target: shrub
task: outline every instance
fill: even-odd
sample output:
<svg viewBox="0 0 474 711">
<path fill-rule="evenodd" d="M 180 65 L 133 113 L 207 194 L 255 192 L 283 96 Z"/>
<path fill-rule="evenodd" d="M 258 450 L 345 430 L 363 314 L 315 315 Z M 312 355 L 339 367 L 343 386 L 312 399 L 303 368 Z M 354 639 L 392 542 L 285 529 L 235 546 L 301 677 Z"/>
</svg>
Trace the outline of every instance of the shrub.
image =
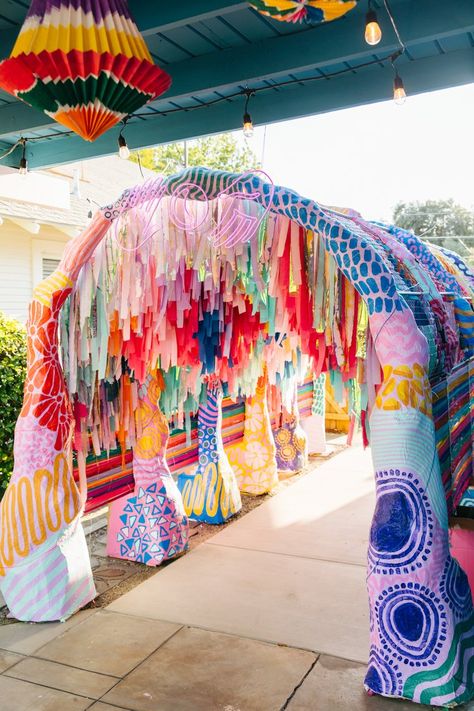
<svg viewBox="0 0 474 711">
<path fill-rule="evenodd" d="M 24 327 L 16 321 L 8 318 L 0 312 L 0 450 L 0 499 L 3 494 L 11 475 L 13 468 L 13 449 L 15 424 L 21 408 L 23 399 L 23 389 L 26 372 L 26 333 Z"/>
</svg>

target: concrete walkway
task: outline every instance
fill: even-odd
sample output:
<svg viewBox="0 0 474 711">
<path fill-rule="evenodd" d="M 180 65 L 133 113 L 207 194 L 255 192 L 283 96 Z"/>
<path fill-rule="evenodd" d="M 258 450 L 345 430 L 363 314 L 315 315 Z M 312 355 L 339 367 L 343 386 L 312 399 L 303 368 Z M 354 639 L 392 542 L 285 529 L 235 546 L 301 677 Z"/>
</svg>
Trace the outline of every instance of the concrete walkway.
<svg viewBox="0 0 474 711">
<path fill-rule="evenodd" d="M 368 614 L 365 584 L 365 559 L 369 526 L 374 504 L 373 481 L 370 456 L 357 447 L 344 451 L 115 602 L 107 610 L 82 612 L 65 624 L 0 626 L 0 711 L 124 711 L 398 711 L 413 711 L 413 704 L 365 696 L 362 685 L 368 653 Z"/>
</svg>

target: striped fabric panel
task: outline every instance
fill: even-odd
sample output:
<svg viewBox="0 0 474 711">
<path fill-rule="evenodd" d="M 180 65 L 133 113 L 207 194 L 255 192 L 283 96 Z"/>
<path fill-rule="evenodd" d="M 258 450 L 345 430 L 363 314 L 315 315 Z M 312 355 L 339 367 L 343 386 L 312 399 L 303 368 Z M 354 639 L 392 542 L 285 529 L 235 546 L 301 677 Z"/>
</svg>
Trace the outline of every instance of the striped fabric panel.
<svg viewBox="0 0 474 711">
<path fill-rule="evenodd" d="M 3 591 L 7 605 L 14 610 L 18 620 L 32 622 L 47 622 L 53 620 L 64 620 L 92 600 L 96 594 L 90 569 L 85 571 L 75 579 L 68 567 L 68 559 L 71 555 L 67 556 L 60 546 L 56 544 L 42 554 L 39 559 L 35 555 L 31 561 L 11 569 L 8 585 Z M 76 530 L 73 535 L 73 540 L 78 538 L 77 545 L 83 544 L 86 553 L 87 551 L 84 535 Z M 64 544 L 66 547 L 77 544 L 69 541 Z"/>
<path fill-rule="evenodd" d="M 469 349 L 472 354 L 474 351 L 474 311 L 466 300 L 456 298 L 454 301 L 454 306 L 455 316 L 461 337 L 461 345 Z"/>
<path fill-rule="evenodd" d="M 132 452 L 127 450 L 123 464 L 121 451 L 117 448 L 108 457 L 105 452 L 99 457 L 92 456 L 88 458 L 86 470 L 88 485 L 88 498 L 86 504 L 85 512 L 89 513 L 132 491 L 134 487 L 134 481 L 132 463 Z M 171 432 L 167 449 L 167 461 L 172 472 L 179 472 L 197 462 L 198 448 L 197 417 L 193 417 L 191 421 L 191 436 L 189 442 L 185 431 L 176 429 Z M 245 405 L 243 400 L 233 401 L 226 397 L 223 401 L 222 414 L 222 432 L 224 444 L 228 446 L 239 443 L 243 437 L 245 413 Z M 75 468 L 76 482 L 78 479 L 78 472 Z"/>
<path fill-rule="evenodd" d="M 206 402 L 201 404 L 199 410 L 199 423 L 205 427 L 215 427 L 217 422 L 218 414 L 218 396 L 213 389 L 208 390 Z"/>
<path fill-rule="evenodd" d="M 72 282 L 65 274 L 58 270 L 56 270 L 49 276 L 38 284 L 33 291 L 33 298 L 42 304 L 47 307 L 51 307 L 52 298 L 53 294 L 63 290 L 64 289 L 72 286 Z"/>
<path fill-rule="evenodd" d="M 313 379 L 312 375 L 307 376 L 302 384 L 298 386 L 298 392 L 297 397 L 299 413 L 302 419 L 310 417 L 312 413 L 313 397 Z"/>
<path fill-rule="evenodd" d="M 446 378 L 432 386 L 433 404 L 433 417 L 435 425 L 436 441 L 443 482 L 449 513 L 453 513 L 458 505 L 460 504 L 474 474 L 473 456 L 474 438 L 474 357 L 459 366 Z"/>
<path fill-rule="evenodd" d="M 147 46 L 129 12 L 127 3 L 122 0 L 110 0 L 106 3 L 96 0 L 90 0 L 86 3 L 75 0 L 48 0 L 48 4 L 42 0 L 32 0 L 27 16 L 15 43 L 12 53 L 13 58 L 23 53 L 39 53 L 44 50 L 51 52 L 60 49 L 66 52 L 72 48 L 84 51 L 91 49 L 98 52 L 110 51 L 116 54 L 120 53 L 130 57 L 137 57 L 151 61 L 151 56 Z"/>
<path fill-rule="evenodd" d="M 447 381 L 445 379 L 433 386 L 432 390 L 433 406 L 433 416 L 435 427 L 436 442 L 441 472 L 442 480 L 449 512 L 453 511 L 451 483 L 451 465 L 449 429 L 448 394 Z"/>
</svg>

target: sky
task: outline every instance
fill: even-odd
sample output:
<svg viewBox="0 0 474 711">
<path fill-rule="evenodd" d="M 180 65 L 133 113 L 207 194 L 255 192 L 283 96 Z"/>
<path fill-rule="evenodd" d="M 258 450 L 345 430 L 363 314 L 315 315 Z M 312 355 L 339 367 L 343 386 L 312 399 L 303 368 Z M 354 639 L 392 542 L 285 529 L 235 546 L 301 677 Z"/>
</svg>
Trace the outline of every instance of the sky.
<svg viewBox="0 0 474 711">
<path fill-rule="evenodd" d="M 288 187 L 323 204 L 357 209 L 365 218 L 390 220 L 394 205 L 399 201 L 451 198 L 463 205 L 474 210 L 474 84 L 410 97 L 401 107 L 390 101 L 279 123 L 257 128 L 251 144 L 273 182 Z"/>
</svg>

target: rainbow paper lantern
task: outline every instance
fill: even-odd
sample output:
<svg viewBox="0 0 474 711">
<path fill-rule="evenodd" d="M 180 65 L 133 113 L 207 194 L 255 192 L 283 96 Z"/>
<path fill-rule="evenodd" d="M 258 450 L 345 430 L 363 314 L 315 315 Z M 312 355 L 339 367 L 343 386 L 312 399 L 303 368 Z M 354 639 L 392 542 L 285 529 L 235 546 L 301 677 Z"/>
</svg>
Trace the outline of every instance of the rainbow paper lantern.
<svg viewBox="0 0 474 711">
<path fill-rule="evenodd" d="M 277 20 L 294 23 L 304 21 L 310 24 L 319 24 L 337 19 L 342 16 L 356 6 L 358 0 L 250 0 L 250 5 L 256 10 L 262 14 Z"/>
<path fill-rule="evenodd" d="M 0 63 L 0 87 L 31 106 L 38 109 L 87 140 L 92 141 L 149 101 L 155 99 L 170 87 L 171 79 L 167 73 L 153 63 L 150 53 L 129 12 L 126 0 L 33 0 L 10 57 Z"/>
</svg>

